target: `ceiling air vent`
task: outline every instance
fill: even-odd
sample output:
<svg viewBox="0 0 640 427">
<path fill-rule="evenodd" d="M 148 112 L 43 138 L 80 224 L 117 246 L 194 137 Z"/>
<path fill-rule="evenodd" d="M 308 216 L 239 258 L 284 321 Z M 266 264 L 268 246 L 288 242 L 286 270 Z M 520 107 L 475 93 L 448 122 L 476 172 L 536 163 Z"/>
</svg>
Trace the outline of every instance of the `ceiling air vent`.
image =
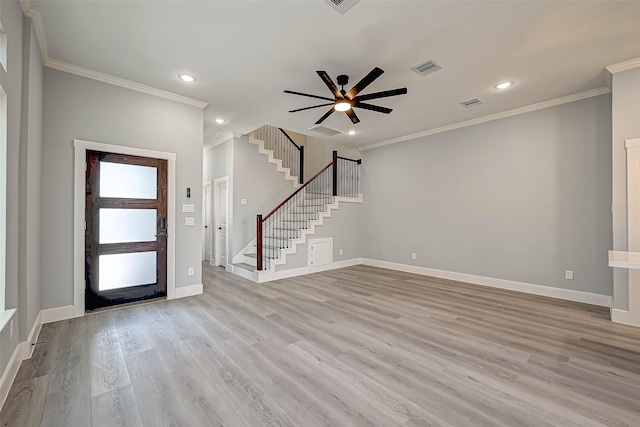
<svg viewBox="0 0 640 427">
<path fill-rule="evenodd" d="M 317 125 L 310 128 L 308 129 L 328 136 L 334 136 L 342 133 L 342 131 L 321 125 Z"/>
<path fill-rule="evenodd" d="M 346 13 L 347 11 L 360 1 L 361 0 L 325 0 L 329 3 L 338 11 L 342 14 Z"/>
<path fill-rule="evenodd" d="M 419 74 L 423 76 L 427 75 L 442 69 L 443 68 L 432 59 L 429 59 L 429 60 L 412 68 L 415 71 Z"/>
<path fill-rule="evenodd" d="M 460 103 L 463 107 L 467 108 L 483 104 L 483 102 L 478 98 L 474 98 Z"/>
</svg>

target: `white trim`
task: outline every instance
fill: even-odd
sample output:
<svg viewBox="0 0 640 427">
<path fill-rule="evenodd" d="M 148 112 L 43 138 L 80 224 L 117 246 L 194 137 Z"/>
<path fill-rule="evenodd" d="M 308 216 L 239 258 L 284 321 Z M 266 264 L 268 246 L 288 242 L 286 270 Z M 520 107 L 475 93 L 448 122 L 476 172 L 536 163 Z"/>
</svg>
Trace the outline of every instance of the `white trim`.
<svg viewBox="0 0 640 427">
<path fill-rule="evenodd" d="M 175 290 L 175 299 L 183 298 L 193 296 L 199 295 L 203 293 L 203 284 L 197 284 L 181 287 L 177 287 Z"/>
<path fill-rule="evenodd" d="M 49 53 L 43 18 L 41 12 L 37 7 L 33 6 L 33 0 L 21 0 L 21 4 L 23 9 L 24 15 L 32 19 L 35 28 L 43 63 L 46 63 L 49 58 Z"/>
<path fill-rule="evenodd" d="M 24 357 L 25 349 L 24 343 L 19 343 L 15 349 L 0 380 L 0 408 L 3 406 L 7 398 L 12 385 L 17 375 L 21 362 L 27 358 Z"/>
<path fill-rule="evenodd" d="M 84 313 L 78 315 L 75 310 L 74 306 L 69 305 L 69 306 L 58 307 L 53 309 L 41 310 L 40 315 L 42 320 L 42 324 L 50 323 L 82 316 Z"/>
<path fill-rule="evenodd" d="M 48 58 L 44 65 L 48 67 L 80 76 L 140 92 L 193 106 L 202 109 L 206 107 L 208 103 L 145 85 L 122 78 L 68 63 L 54 59 Z"/>
<path fill-rule="evenodd" d="M 526 113 L 563 104 L 577 101 L 605 94 L 611 92 L 611 89 L 607 87 L 603 87 L 558 98 L 490 115 L 428 130 L 379 142 L 363 146 L 358 149 L 364 151 L 398 143 L 426 136 L 432 135 L 496 120 Z"/>
<path fill-rule="evenodd" d="M 283 166 L 283 160 L 276 157 L 274 151 L 269 149 L 265 148 L 265 143 L 263 140 L 257 139 L 250 135 L 249 136 L 248 141 L 253 144 L 257 145 L 260 153 L 266 155 L 269 163 L 276 165 L 277 171 L 285 175 L 285 179 L 291 181 L 296 189 L 302 186 L 299 182 L 299 177 L 293 175 L 291 169 Z"/>
<path fill-rule="evenodd" d="M 121 154 L 133 155 L 167 160 L 168 166 L 168 175 L 167 226 L 169 231 L 167 246 L 167 299 L 175 299 L 175 282 L 176 226 L 175 222 L 176 212 L 176 197 L 175 193 L 176 179 L 176 154 L 159 151 L 74 139 L 75 154 L 74 177 L 74 304 L 74 316 L 84 316 L 85 308 L 84 294 L 85 290 L 84 270 L 85 242 L 85 232 L 84 228 L 85 214 L 85 172 L 86 150 L 93 150 Z"/>
<path fill-rule="evenodd" d="M 618 251 L 609 250 L 608 253 L 609 264 L 608 262 L 609 267 L 621 268 L 634 269 L 640 269 L 640 252 L 636 252 Z"/>
<path fill-rule="evenodd" d="M 212 141 L 204 144 L 203 149 L 204 152 L 208 151 L 222 144 L 233 140 L 233 135 L 234 134 L 231 133 L 224 135 L 219 138 Z"/>
<path fill-rule="evenodd" d="M 17 310 L 15 309 L 8 309 L 6 310 L 0 310 L 0 332 L 3 331 L 7 324 L 8 324 L 15 314 Z M 4 289 L 1 290 L 4 291 Z"/>
<path fill-rule="evenodd" d="M 627 149 L 630 148 L 640 147 L 640 138 L 635 138 L 633 139 L 629 139 L 625 140 L 625 146 Z"/>
<path fill-rule="evenodd" d="M 610 312 L 611 316 L 611 320 L 616 323 L 619 323 L 633 326 L 637 326 L 632 321 L 629 311 L 611 308 Z"/>
<path fill-rule="evenodd" d="M 299 276 L 321 272 L 358 265 L 362 264 L 362 259 L 358 258 L 340 261 L 315 267 L 304 267 L 279 271 L 262 270 L 258 275 L 258 283 L 262 283 Z"/>
<path fill-rule="evenodd" d="M 489 287 L 509 290 L 577 302 L 606 307 L 611 307 L 611 298 L 610 296 L 533 284 L 480 276 L 463 273 L 452 272 L 416 266 L 362 258 L 362 264 L 399 271 L 457 281 Z"/>
<path fill-rule="evenodd" d="M 631 69 L 633 68 L 640 67 L 640 58 L 636 58 L 606 67 L 606 70 L 613 74 Z"/>
</svg>

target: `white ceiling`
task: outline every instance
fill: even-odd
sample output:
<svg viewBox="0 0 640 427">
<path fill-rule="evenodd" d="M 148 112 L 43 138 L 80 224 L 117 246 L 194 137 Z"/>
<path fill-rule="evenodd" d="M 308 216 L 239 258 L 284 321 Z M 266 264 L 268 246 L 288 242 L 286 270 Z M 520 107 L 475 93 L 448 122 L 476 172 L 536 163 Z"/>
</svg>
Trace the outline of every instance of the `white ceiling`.
<svg viewBox="0 0 640 427">
<path fill-rule="evenodd" d="M 432 129 L 602 87 L 607 85 L 607 66 L 640 57 L 640 2 L 600 1 L 584 2 L 494 1 L 362 1 L 342 16 L 324 0 L 305 1 L 34 1 L 42 15 L 49 56 L 55 59 L 210 103 L 205 110 L 205 144 L 233 132 L 247 133 L 266 123 L 312 135 L 308 129 L 329 107 L 294 113 L 287 110 L 318 104 L 312 99 L 282 93 L 286 89 L 331 97 L 330 92 L 314 71 L 325 70 L 334 80 L 338 74 L 349 74 L 351 87 L 376 65 L 386 72 L 362 93 L 407 87 L 408 95 L 370 101 L 395 110 L 389 115 L 357 109 L 361 122 L 354 126 L 344 113 L 335 113 L 322 124 L 341 130 L 357 129 L 358 135 L 332 137 L 335 141 L 362 146 Z M 410 68 L 432 57 L 444 69 L 423 78 Z M 458 103 L 478 96 L 485 104 L 467 110 Z M 198 78 L 193 84 L 182 83 L 177 77 L 182 71 Z M 493 87 L 504 80 L 515 81 L 514 87 L 500 92 Z M 220 116 L 228 122 L 218 126 L 211 120 Z"/>
</svg>

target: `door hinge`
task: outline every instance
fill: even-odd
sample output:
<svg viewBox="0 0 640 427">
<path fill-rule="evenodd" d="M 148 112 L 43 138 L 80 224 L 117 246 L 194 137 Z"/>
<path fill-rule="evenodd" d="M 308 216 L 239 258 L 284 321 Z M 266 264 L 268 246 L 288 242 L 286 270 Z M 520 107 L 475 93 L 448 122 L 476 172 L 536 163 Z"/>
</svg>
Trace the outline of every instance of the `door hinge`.
<svg viewBox="0 0 640 427">
<path fill-rule="evenodd" d="M 84 224 L 84 230 L 87 231 L 87 223 L 85 219 Z"/>
<path fill-rule="evenodd" d="M 87 163 L 85 160 L 84 165 L 84 170 L 86 173 L 87 169 Z"/>
</svg>

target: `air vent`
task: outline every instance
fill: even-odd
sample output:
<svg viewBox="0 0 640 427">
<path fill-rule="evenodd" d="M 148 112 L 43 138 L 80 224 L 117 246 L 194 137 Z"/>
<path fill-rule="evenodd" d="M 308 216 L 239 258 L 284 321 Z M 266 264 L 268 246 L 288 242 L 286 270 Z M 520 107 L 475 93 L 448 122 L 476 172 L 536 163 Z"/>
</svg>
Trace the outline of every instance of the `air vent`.
<svg viewBox="0 0 640 427">
<path fill-rule="evenodd" d="M 467 108 L 483 104 L 483 102 L 478 98 L 474 98 L 460 103 L 463 107 Z"/>
<path fill-rule="evenodd" d="M 331 128 L 321 125 L 317 125 L 310 128 L 308 129 L 328 136 L 334 136 L 342 133 L 342 131 Z"/>
<path fill-rule="evenodd" d="M 432 59 L 429 59 L 429 60 L 412 68 L 415 71 L 419 74 L 423 76 L 427 75 L 442 69 L 443 68 Z"/>
<path fill-rule="evenodd" d="M 342 14 L 346 13 L 347 11 L 360 1 L 361 0 L 325 0 L 330 4 L 338 11 Z"/>
</svg>

